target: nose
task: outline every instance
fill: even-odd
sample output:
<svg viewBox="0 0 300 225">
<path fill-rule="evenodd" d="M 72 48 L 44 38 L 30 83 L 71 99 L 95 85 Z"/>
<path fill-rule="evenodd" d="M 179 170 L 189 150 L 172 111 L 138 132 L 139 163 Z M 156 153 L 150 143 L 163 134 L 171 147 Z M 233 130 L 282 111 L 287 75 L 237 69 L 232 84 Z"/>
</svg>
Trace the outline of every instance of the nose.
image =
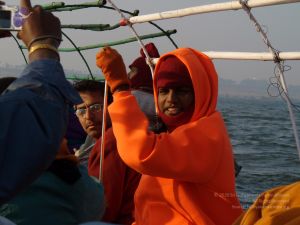
<svg viewBox="0 0 300 225">
<path fill-rule="evenodd" d="M 85 119 L 90 120 L 93 118 L 93 112 L 92 114 L 90 110 L 87 106 L 87 109 L 85 115 L 84 114 Z"/>
<path fill-rule="evenodd" d="M 178 99 L 176 91 L 173 89 L 169 89 L 168 95 L 167 96 L 167 100 L 168 102 L 172 102 L 173 103 L 178 101 Z"/>
</svg>

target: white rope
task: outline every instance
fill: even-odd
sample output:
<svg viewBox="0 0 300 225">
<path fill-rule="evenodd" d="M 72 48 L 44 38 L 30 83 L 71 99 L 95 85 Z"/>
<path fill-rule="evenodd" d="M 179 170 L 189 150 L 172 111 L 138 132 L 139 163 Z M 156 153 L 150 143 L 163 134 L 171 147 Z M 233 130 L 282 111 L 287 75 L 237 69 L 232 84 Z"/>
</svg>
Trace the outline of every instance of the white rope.
<svg viewBox="0 0 300 225">
<path fill-rule="evenodd" d="M 175 10 L 156 13 L 146 15 L 136 16 L 130 18 L 129 21 L 131 24 L 142 23 L 146 22 L 166 19 L 182 17 L 187 16 L 212 12 L 224 11 L 231 10 L 235 10 L 242 9 L 242 8 L 241 4 L 237 1 L 232 1 L 228 2 L 220 3 L 206 5 L 187 8 Z M 271 5 L 286 4 L 300 2 L 300 0 L 249 0 L 248 2 L 248 6 L 252 8 L 256 7 L 271 6 Z"/>
<path fill-rule="evenodd" d="M 287 104 L 289 112 L 290 119 L 292 124 L 292 127 L 296 144 L 296 147 L 298 151 L 299 157 L 300 159 L 300 146 L 297 128 L 294 113 L 292 108 L 292 104 L 289 97 L 288 91 L 283 72 L 283 67 L 284 67 L 279 56 L 279 52 L 272 46 L 266 34 L 261 27 L 261 26 L 251 12 L 250 6 L 248 4 L 249 1 L 238 0 L 242 6 L 244 10 L 248 15 L 250 19 L 254 24 L 256 28 L 256 29 L 261 35 L 264 42 L 268 47 L 269 51 L 272 53 L 274 62 L 275 62 L 278 68 L 279 75 L 279 79 L 277 76 L 278 81 L 283 89 L 284 94 L 283 97 L 285 100 Z"/>
<path fill-rule="evenodd" d="M 133 33 L 141 47 L 146 57 L 146 62 L 148 65 L 150 69 L 152 77 L 152 80 L 154 77 L 154 65 L 151 58 L 150 57 L 145 47 L 145 46 L 134 28 L 128 18 L 126 18 L 124 14 L 122 12 L 112 1 L 113 0 L 108 0 L 108 1 L 112 6 L 121 16 L 124 21 L 130 28 L 130 29 Z M 156 105 L 155 108 L 156 115 L 158 115 L 158 109 Z"/>
<path fill-rule="evenodd" d="M 152 77 L 153 79 L 154 71 L 154 67 L 152 63 L 151 59 L 145 47 L 145 46 L 139 36 L 134 28 L 128 18 L 125 17 L 125 16 L 119 8 L 110 0 L 107 1 L 112 5 L 112 6 L 120 15 L 122 18 L 127 24 L 130 28 L 134 35 L 137 39 L 146 57 L 146 62 L 149 66 L 151 71 Z"/>
<path fill-rule="evenodd" d="M 107 108 L 108 102 L 107 104 L 108 88 L 107 81 L 105 81 L 104 100 L 103 110 L 102 127 L 101 136 L 100 155 L 99 175 L 99 180 L 102 181 L 103 179 L 103 167 L 104 159 L 105 143 L 106 117 L 107 119 L 106 113 L 107 115 Z M 118 7 L 110 0 L 108 0 L 108 1 L 116 11 L 120 14 L 122 18 L 127 24 L 130 28 L 134 35 L 137 39 L 142 48 L 147 60 L 146 61 L 150 68 L 152 76 L 152 79 L 154 73 L 152 61 L 143 43 L 135 30 L 132 26 L 132 25 Z"/>
<path fill-rule="evenodd" d="M 100 159 L 99 166 L 99 181 L 101 182 L 103 179 L 103 168 L 105 149 L 106 135 L 105 135 L 107 119 L 107 115 L 108 97 L 108 87 L 106 79 L 105 81 L 104 96 L 102 120 L 101 140 L 100 149 L 100 154 L 99 161 Z"/>
</svg>

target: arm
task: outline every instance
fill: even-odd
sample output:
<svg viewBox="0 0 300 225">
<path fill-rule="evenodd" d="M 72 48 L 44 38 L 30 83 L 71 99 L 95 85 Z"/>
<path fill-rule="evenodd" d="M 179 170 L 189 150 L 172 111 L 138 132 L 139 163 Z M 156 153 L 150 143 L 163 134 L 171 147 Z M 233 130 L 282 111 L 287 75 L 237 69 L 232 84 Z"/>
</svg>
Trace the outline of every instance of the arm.
<svg viewBox="0 0 300 225">
<path fill-rule="evenodd" d="M 214 177 L 217 171 L 221 171 L 218 175 L 220 178 L 222 174 L 233 176 L 233 163 L 231 147 L 228 135 L 223 121 L 219 113 L 215 113 L 208 117 L 202 118 L 194 122 L 183 125 L 179 127 L 170 133 L 163 133 L 158 135 L 148 131 L 148 122 L 146 116 L 141 112 L 135 99 L 130 92 L 119 88 L 121 85 L 126 83 L 126 72 L 117 68 L 124 68 L 124 63 L 121 57 L 116 50 L 109 48 L 105 48 L 97 54 L 97 65 L 102 71 L 108 84 L 114 92 L 114 102 L 110 105 L 109 110 L 110 115 L 119 153 L 125 163 L 142 174 L 175 179 L 192 182 L 205 182 Z"/>
<path fill-rule="evenodd" d="M 193 182 L 206 182 L 213 177 L 220 164 L 221 160 L 226 160 L 233 165 L 230 145 L 226 130 L 220 115 L 216 113 L 209 117 L 184 125 L 170 133 L 155 134 L 147 129 L 148 123 L 146 118 L 139 108 L 133 96 L 128 92 L 120 92 L 114 94 L 114 101 L 109 108 L 109 112 L 111 117 L 114 133 L 116 137 L 119 154 L 126 164 L 141 173 L 154 176 L 176 179 Z"/>
<path fill-rule="evenodd" d="M 0 204 L 8 200 L 38 177 L 50 164 L 54 158 L 66 129 L 68 107 L 74 104 L 78 104 L 80 100 L 79 96 L 66 80 L 57 53 L 46 49 L 39 49 L 29 56 L 31 62 L 25 69 L 20 78 L 10 85 L 6 92 L 0 96 L 0 122 L 1 126 L 0 133 Z M 43 11 L 39 8 L 33 8 L 34 13 L 25 21 L 23 29 L 19 34 L 19 36 L 27 46 L 29 41 L 37 35 L 50 34 L 56 35 L 60 33 L 59 20 L 52 15 Z M 51 30 L 42 26 L 50 20 L 53 22 Z M 31 7 L 29 1 L 22 0 L 20 5 Z M 52 42 L 51 38 L 42 41 Z"/>
<path fill-rule="evenodd" d="M 65 79 L 63 70 L 59 62 L 51 60 L 43 60 L 30 64 L 25 70 L 22 77 L 14 82 L 9 88 L 7 93 L 0 97 L 0 122 L 1 126 L 0 133 L 0 204 L 7 200 L 24 187 L 28 185 L 48 167 L 54 158 L 66 129 L 67 116 L 69 104 L 78 104 L 79 98 L 76 93 Z"/>
</svg>

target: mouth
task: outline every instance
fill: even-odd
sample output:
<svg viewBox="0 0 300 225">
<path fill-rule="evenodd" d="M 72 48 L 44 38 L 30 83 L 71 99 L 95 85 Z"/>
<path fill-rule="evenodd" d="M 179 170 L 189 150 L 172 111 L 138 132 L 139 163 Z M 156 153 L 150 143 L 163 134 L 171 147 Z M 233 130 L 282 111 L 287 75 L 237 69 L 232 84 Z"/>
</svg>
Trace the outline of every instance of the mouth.
<svg viewBox="0 0 300 225">
<path fill-rule="evenodd" d="M 169 116 L 175 116 L 181 113 L 182 112 L 181 108 L 177 107 L 169 107 L 165 109 L 164 113 Z"/>
<path fill-rule="evenodd" d="M 87 125 L 86 129 L 91 130 L 95 129 L 97 127 L 93 124 L 89 124 L 91 125 Z"/>
</svg>

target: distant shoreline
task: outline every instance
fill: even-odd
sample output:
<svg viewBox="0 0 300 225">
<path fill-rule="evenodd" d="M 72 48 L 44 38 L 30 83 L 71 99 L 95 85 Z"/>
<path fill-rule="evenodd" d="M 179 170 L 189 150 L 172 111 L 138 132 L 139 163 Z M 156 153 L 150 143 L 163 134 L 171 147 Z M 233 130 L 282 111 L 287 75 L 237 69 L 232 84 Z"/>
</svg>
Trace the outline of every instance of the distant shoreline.
<svg viewBox="0 0 300 225">
<path fill-rule="evenodd" d="M 219 81 L 219 95 L 225 97 L 236 97 L 249 98 L 253 98 L 262 99 L 260 98 L 280 99 L 278 89 L 275 85 L 271 86 L 266 80 L 248 79 L 243 80 L 239 82 L 233 80 L 221 78 L 220 76 Z M 7 76 L 15 76 L 20 74 L 24 67 L 24 65 L 13 66 L 6 64 L 5 66 L 0 67 L 0 77 Z M 300 85 L 288 85 L 288 89 L 291 99 L 300 100 Z M 76 74 L 80 77 L 83 73 L 79 71 L 65 70 L 66 74 Z M 279 96 L 277 97 L 270 97 L 272 96 Z"/>
</svg>

